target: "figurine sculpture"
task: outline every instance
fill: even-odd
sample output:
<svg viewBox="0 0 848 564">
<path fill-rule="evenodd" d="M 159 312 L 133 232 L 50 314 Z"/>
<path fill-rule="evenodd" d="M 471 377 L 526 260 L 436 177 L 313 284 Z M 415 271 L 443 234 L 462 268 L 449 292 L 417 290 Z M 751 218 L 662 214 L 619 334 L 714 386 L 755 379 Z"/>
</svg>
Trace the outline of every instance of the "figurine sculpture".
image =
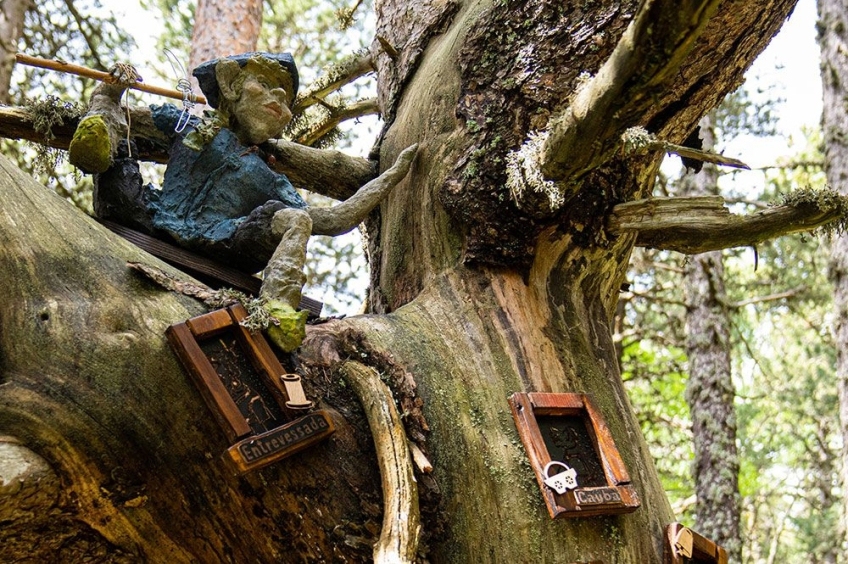
<svg viewBox="0 0 848 564">
<path fill-rule="evenodd" d="M 404 150 L 393 167 L 358 190 L 351 198 L 331 208 L 309 208 L 285 176 L 270 168 L 259 145 L 279 135 L 292 118 L 290 108 L 298 87 L 298 72 L 290 54 L 250 53 L 211 60 L 197 67 L 193 73 L 214 112 L 209 119 L 188 118 L 174 105 L 151 106 L 154 124 L 171 139 L 170 157 L 161 189 L 142 184 L 137 161 L 129 156 L 131 147 L 115 133 L 121 128 L 122 115 L 118 104 L 125 85 L 101 84 L 92 96 L 91 111 L 79 124 L 70 148 L 70 161 L 87 172 L 95 172 L 94 214 L 172 242 L 180 246 L 252 273 L 265 268 L 260 296 L 266 300 L 266 309 L 280 324 L 269 328 L 269 336 L 287 352 L 296 349 L 305 334 L 305 313 L 294 311 L 300 301 L 307 241 L 311 234 L 338 235 L 352 230 L 407 173 L 417 146 Z"/>
</svg>

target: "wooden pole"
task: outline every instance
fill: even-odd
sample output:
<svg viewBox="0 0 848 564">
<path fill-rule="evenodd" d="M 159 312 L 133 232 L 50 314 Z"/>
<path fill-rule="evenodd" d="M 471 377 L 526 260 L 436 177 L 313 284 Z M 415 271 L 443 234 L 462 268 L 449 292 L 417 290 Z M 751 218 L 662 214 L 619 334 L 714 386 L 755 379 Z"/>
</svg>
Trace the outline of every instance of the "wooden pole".
<svg viewBox="0 0 848 564">
<path fill-rule="evenodd" d="M 16 57 L 16 62 L 31 66 L 73 74 L 94 79 L 108 83 L 116 83 L 114 77 L 109 73 L 57 60 L 45 59 L 18 53 Z M 162 96 L 183 100 L 185 96 L 182 91 L 139 83 L 127 85 L 130 88 Z M 206 105 L 206 98 L 189 92 L 189 101 Z"/>
</svg>

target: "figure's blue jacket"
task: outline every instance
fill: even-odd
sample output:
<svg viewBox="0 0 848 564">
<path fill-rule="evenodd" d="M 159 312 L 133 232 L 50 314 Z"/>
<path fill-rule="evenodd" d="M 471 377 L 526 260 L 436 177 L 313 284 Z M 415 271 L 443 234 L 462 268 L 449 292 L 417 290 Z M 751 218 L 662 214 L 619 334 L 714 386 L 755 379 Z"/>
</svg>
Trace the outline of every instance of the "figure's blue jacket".
<svg viewBox="0 0 848 564">
<path fill-rule="evenodd" d="M 168 232 L 181 243 L 190 247 L 210 242 L 223 242 L 232 238 L 236 230 L 255 209 L 271 201 L 279 201 L 286 207 L 305 208 L 306 204 L 285 176 L 270 169 L 259 153 L 243 145 L 229 129 L 223 129 L 199 152 L 184 145 L 181 140 L 198 124 L 196 117 L 182 133 L 176 134 L 174 129 L 181 111 L 170 103 L 162 106 L 151 106 L 156 127 L 172 137 L 169 163 L 165 173 L 162 189 L 151 195 L 150 203 L 154 228 Z"/>
</svg>

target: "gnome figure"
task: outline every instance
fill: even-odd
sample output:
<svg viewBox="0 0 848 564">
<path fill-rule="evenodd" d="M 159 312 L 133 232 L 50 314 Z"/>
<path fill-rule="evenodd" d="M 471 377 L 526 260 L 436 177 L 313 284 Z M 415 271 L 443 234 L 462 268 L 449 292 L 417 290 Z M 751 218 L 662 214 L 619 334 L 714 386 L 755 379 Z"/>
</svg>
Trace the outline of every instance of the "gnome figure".
<svg viewBox="0 0 848 564">
<path fill-rule="evenodd" d="M 86 171 L 95 173 L 94 210 L 99 219 L 108 219 L 251 273 L 265 268 L 261 296 L 267 300 L 269 312 L 281 323 L 268 333 L 285 351 L 297 349 L 304 335 L 305 312 L 296 312 L 305 278 L 303 269 L 309 235 L 340 235 L 356 227 L 379 202 L 406 174 L 417 147 L 405 149 L 393 167 L 361 188 L 347 200 L 331 208 L 309 208 L 285 175 L 272 170 L 260 145 L 279 136 L 292 117 L 290 109 L 298 89 L 298 74 L 292 55 L 258 52 L 226 57 L 205 62 L 192 71 L 209 103 L 215 110 L 202 119 L 187 115 L 171 104 L 151 107 L 154 124 L 170 139 L 170 157 L 161 188 L 142 184 L 138 162 L 129 156 L 134 151 L 114 133 L 122 112 L 118 106 L 124 87 L 105 83 L 92 96 L 92 107 L 98 107 L 81 121 L 70 148 L 71 162 Z"/>
</svg>

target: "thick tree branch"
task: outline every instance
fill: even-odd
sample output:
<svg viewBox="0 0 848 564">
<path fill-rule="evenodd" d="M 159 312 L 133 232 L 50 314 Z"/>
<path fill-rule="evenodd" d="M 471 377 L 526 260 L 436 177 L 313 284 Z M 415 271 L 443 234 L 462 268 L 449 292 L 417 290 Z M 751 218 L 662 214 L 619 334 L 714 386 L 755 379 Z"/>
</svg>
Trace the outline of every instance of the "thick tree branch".
<svg viewBox="0 0 848 564">
<path fill-rule="evenodd" d="M 418 503 L 418 494 L 405 432 L 390 390 L 381 380 L 376 370 L 355 361 L 347 361 L 340 367 L 346 379 L 358 397 L 364 409 L 371 428 L 380 469 L 384 499 L 383 527 L 379 541 L 374 545 L 374 562 L 379 564 L 412 563 L 415 559 L 421 527 Z"/>
<path fill-rule="evenodd" d="M 337 199 L 345 199 L 352 195 L 358 188 L 377 176 L 377 164 L 367 159 L 350 156 L 338 151 L 315 149 L 284 140 L 273 140 L 262 146 L 274 159 L 273 169 L 286 175 L 296 187 Z M 55 126 L 52 130 L 54 137 L 49 140 L 35 130 L 32 113 L 23 107 L 0 106 L 0 137 L 25 140 L 67 150 L 80 118 L 67 119 L 61 126 Z M 168 139 L 153 125 L 149 107 L 133 107 L 130 114 L 131 136 L 139 146 L 136 157 L 142 160 L 164 163 L 168 161 Z"/>
<path fill-rule="evenodd" d="M 634 232 L 638 233 L 635 245 L 692 254 L 740 246 L 752 246 L 779 236 L 811 230 L 835 222 L 845 222 L 847 205 L 844 199 L 817 198 L 808 191 L 800 191 L 810 196 L 790 199 L 786 203 L 745 216 L 733 215 L 724 205 L 724 200 L 719 196 L 711 196 L 676 198 L 653 198 L 616 205 L 607 221 L 607 228 L 612 234 L 619 235 Z"/>
<path fill-rule="evenodd" d="M 542 155 L 542 171 L 548 180 L 575 180 L 605 161 L 619 145 L 621 135 L 627 128 L 639 124 L 641 115 L 649 108 L 655 97 L 672 79 L 719 4 L 718 0 L 703 0 L 680 3 L 672 0 L 645 0 L 609 58 L 594 77 L 578 90 L 569 106 L 554 119 Z"/>
<path fill-rule="evenodd" d="M 362 186 L 377 176 L 377 163 L 364 158 L 354 157 L 336 150 L 316 149 L 281 139 L 269 141 L 265 146 L 277 161 L 271 168 L 286 175 L 295 186 L 339 200 L 346 199 Z"/>
</svg>

